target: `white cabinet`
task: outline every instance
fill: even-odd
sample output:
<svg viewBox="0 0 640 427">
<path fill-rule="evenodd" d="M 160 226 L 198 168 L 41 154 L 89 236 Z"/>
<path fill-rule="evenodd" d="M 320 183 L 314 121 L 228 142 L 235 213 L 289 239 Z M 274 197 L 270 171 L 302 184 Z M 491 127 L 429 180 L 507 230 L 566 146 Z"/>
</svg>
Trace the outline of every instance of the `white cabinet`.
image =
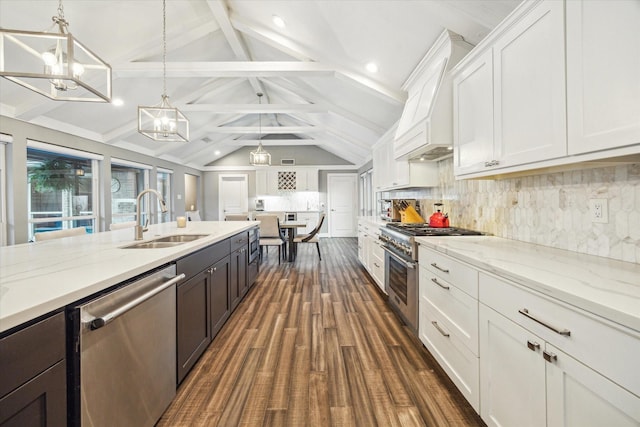
<svg viewBox="0 0 640 427">
<path fill-rule="evenodd" d="M 567 98 L 569 155 L 640 144 L 640 2 L 633 0 L 618 1 L 567 1 Z"/>
<path fill-rule="evenodd" d="M 380 227 L 372 222 L 360 219 L 358 223 L 358 253 L 359 259 L 365 268 L 369 273 L 378 287 L 385 293 L 384 282 L 385 266 L 384 253 L 379 239 L 380 231 Z"/>
<path fill-rule="evenodd" d="M 454 83 L 454 169 L 456 176 L 520 165 L 565 156 L 567 152 L 566 143 L 564 41 L 564 3 L 556 0 L 548 0 L 537 3 L 533 2 L 523 3 L 521 14 L 513 18 L 514 22 L 493 38 L 492 43 L 479 49 L 455 72 Z"/>
<path fill-rule="evenodd" d="M 278 195 L 283 191 L 318 191 L 318 169 L 301 167 L 295 168 L 280 168 L 270 167 L 270 168 L 256 170 L 256 193 L 258 196 L 265 195 Z M 288 173 L 289 179 L 283 179 L 278 175 L 281 173 Z M 282 188 L 285 183 L 287 188 Z"/>
<path fill-rule="evenodd" d="M 477 270 L 452 258 L 427 248 L 419 246 L 419 338 L 427 348 L 476 411 L 480 411 L 478 341 L 478 274 Z"/>
<path fill-rule="evenodd" d="M 490 426 L 600 426 L 604 425 L 627 426 L 640 424 L 640 373 L 628 370 L 628 366 L 635 366 L 640 355 L 640 337 L 637 333 L 524 289 L 512 283 L 489 274 L 481 273 L 479 281 L 480 357 L 480 375 L 481 417 Z"/>
<path fill-rule="evenodd" d="M 454 139 L 455 143 L 454 154 L 454 169 L 458 175 L 483 170 L 486 163 L 498 156 L 494 153 L 493 118 L 493 49 L 488 49 L 465 67 L 456 78 L 454 84 Z"/>
</svg>

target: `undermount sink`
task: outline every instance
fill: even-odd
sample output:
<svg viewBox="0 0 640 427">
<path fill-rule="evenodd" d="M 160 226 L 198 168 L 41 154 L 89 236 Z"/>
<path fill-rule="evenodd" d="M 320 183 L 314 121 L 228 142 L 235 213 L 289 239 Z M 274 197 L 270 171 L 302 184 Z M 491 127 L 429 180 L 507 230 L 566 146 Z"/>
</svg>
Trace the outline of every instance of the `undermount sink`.
<svg viewBox="0 0 640 427">
<path fill-rule="evenodd" d="M 180 243 L 189 242 L 203 238 L 209 236 L 206 234 L 182 234 L 180 235 L 172 235 L 159 238 L 151 240 L 154 242 L 163 242 Z"/>
<path fill-rule="evenodd" d="M 144 241 L 121 247 L 124 249 L 140 249 L 163 248 L 167 248 L 180 245 L 189 242 L 209 236 L 206 234 L 183 234 L 181 235 L 172 235 L 159 238 L 148 241 Z"/>
</svg>

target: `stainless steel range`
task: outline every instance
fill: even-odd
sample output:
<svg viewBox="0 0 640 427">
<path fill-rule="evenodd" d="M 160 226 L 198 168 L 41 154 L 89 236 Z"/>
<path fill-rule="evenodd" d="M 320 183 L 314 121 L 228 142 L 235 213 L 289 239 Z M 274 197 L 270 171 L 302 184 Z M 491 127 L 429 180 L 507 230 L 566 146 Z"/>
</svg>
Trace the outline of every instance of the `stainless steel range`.
<svg viewBox="0 0 640 427">
<path fill-rule="evenodd" d="M 435 228 L 422 224 L 391 223 L 381 228 L 381 234 L 379 239 L 383 242 L 383 248 L 385 252 L 385 286 L 392 307 L 412 330 L 417 334 L 418 314 L 418 245 L 415 239 L 416 236 L 458 236 L 481 235 L 481 232 L 453 227 L 447 228 Z"/>
</svg>

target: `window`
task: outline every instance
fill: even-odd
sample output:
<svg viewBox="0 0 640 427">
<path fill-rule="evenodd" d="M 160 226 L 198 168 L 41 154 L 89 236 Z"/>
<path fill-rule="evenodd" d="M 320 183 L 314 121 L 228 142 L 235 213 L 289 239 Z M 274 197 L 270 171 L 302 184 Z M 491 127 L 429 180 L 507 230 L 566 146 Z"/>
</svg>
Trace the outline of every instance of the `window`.
<svg viewBox="0 0 640 427">
<path fill-rule="evenodd" d="M 375 194 L 373 190 L 372 177 L 372 168 L 360 175 L 359 183 L 360 203 L 360 216 L 370 216 L 374 215 L 374 211 L 373 207 L 374 203 L 374 198 Z"/>
<path fill-rule="evenodd" d="M 119 159 L 112 158 L 111 173 L 111 191 L 112 213 L 112 223 L 117 223 L 133 221 L 137 220 L 136 215 L 136 199 L 138 194 L 145 189 L 149 187 L 149 172 L 150 166 Z M 149 218 L 149 197 L 143 197 L 141 210 L 142 224 Z"/>
<path fill-rule="evenodd" d="M 7 202 L 7 193 L 6 182 L 7 176 L 5 154 L 5 145 L 11 142 L 11 137 L 0 133 L 0 246 L 3 246 L 7 244 L 7 214 L 6 210 Z"/>
<path fill-rule="evenodd" d="M 98 195 L 98 161 L 102 157 L 94 154 L 34 141 L 27 141 L 28 205 L 29 240 L 33 239 L 35 233 L 79 227 L 85 227 L 88 233 L 96 232 Z"/>
<path fill-rule="evenodd" d="M 166 222 L 170 222 L 173 215 L 173 210 L 171 188 L 172 172 L 173 171 L 159 168 L 157 170 L 157 189 L 161 194 L 166 204 L 168 210 L 165 214 L 159 209 L 157 209 L 157 222 L 160 223 Z"/>
</svg>

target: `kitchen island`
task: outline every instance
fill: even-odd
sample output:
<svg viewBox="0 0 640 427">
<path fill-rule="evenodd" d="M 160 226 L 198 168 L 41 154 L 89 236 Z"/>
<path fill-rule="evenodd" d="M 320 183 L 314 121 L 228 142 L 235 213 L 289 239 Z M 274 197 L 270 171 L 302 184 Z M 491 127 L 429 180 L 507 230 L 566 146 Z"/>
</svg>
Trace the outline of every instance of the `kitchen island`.
<svg viewBox="0 0 640 427">
<path fill-rule="evenodd" d="M 177 228 L 175 222 L 151 225 L 144 236 L 145 240 L 152 240 L 157 237 L 175 234 L 205 234 L 209 236 L 172 247 L 148 249 L 127 249 L 122 247 L 135 243 L 133 228 L 0 248 L 0 333 L 136 276 L 163 265 L 258 225 L 258 222 L 234 222 L 202 221 L 188 223 L 187 228 Z"/>
</svg>

